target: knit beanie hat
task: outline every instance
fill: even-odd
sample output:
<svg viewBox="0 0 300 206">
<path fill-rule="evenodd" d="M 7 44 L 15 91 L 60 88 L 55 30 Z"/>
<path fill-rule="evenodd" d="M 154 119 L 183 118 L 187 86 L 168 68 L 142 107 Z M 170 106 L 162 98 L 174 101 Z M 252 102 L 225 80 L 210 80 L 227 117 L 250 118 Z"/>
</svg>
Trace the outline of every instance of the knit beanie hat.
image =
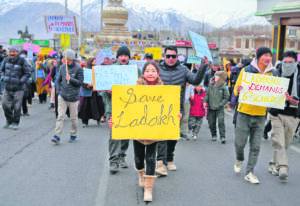
<svg viewBox="0 0 300 206">
<path fill-rule="evenodd" d="M 19 47 L 17 45 L 13 45 L 8 49 L 10 50 L 14 50 L 18 52 L 19 52 Z"/>
<path fill-rule="evenodd" d="M 212 66 L 219 66 L 220 64 L 218 60 L 217 59 L 213 59 Z"/>
<path fill-rule="evenodd" d="M 67 49 L 66 52 L 64 52 L 63 55 L 65 58 L 65 53 L 67 54 L 67 59 L 71 60 L 75 60 L 76 58 L 75 52 L 71 49 Z"/>
<path fill-rule="evenodd" d="M 272 54 L 271 50 L 267 47 L 262 47 L 258 48 L 256 55 L 257 60 L 263 55 L 269 53 L 272 55 Z"/>
<path fill-rule="evenodd" d="M 217 71 L 215 74 L 215 76 L 219 76 L 219 78 L 218 82 L 216 82 L 218 88 L 220 86 L 226 81 L 227 77 L 227 73 L 224 71 Z"/>
<path fill-rule="evenodd" d="M 127 47 L 123 46 L 124 47 L 120 47 L 117 52 L 116 58 L 117 58 L 122 55 L 126 55 L 130 58 L 131 58 L 130 51 Z"/>
</svg>

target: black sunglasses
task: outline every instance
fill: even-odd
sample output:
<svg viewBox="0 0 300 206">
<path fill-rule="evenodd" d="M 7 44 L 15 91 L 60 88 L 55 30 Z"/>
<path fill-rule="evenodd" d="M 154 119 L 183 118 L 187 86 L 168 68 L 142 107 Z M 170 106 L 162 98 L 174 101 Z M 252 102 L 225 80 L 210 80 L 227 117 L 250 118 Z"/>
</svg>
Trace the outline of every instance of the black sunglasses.
<svg viewBox="0 0 300 206">
<path fill-rule="evenodd" d="M 177 58 L 177 55 L 168 55 L 167 53 L 166 58 L 168 59 L 172 57 L 173 59 Z"/>
</svg>

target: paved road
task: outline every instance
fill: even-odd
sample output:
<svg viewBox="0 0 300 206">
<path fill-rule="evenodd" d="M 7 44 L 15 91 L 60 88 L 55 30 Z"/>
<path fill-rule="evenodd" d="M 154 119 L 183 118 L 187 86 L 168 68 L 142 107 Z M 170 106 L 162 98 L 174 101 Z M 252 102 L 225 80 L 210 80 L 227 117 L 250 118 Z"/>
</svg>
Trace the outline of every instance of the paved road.
<svg viewBox="0 0 300 206">
<path fill-rule="evenodd" d="M 91 126 L 87 128 L 81 128 L 80 122 L 78 142 L 72 144 L 67 142 L 69 136 L 67 131 L 71 123 L 66 117 L 63 136 L 61 145 L 56 146 L 49 141 L 53 134 L 55 122 L 54 113 L 47 110 L 48 104 L 38 104 L 36 99 L 30 111 L 31 116 L 22 118 L 19 130 L 16 131 L 0 128 L 0 206 L 96 206 L 100 205 L 121 206 L 144 205 L 142 191 L 138 186 L 138 177 L 133 167 L 133 148 L 130 142 L 127 160 L 130 166 L 128 169 L 123 169 L 116 175 L 110 175 L 108 171 L 108 137 L 109 131 L 107 125 L 97 126 L 95 121 L 91 121 Z M 215 206 L 220 205 L 229 206 L 233 205 L 240 206 L 254 205 L 258 206 L 277 205 L 299 205 L 300 199 L 300 143 L 296 140 L 288 153 L 291 169 L 288 181 L 284 182 L 268 173 L 268 162 L 271 157 L 272 151 L 270 141 L 263 141 L 260 157 L 255 172 L 261 181 L 260 185 L 252 185 L 243 180 L 244 174 L 238 174 L 233 173 L 234 155 L 234 139 L 233 128 L 230 115 L 226 115 L 227 145 L 222 145 L 219 140 L 211 143 L 207 122 L 204 122 L 197 141 L 179 141 L 176 149 L 175 162 L 179 171 L 169 172 L 168 176 L 157 179 L 153 194 L 155 199 L 150 205 L 196 205 Z M 0 125 L 4 124 L 4 115 L 1 108 L 0 115 Z M 242 171 L 245 172 L 245 164 Z"/>
</svg>

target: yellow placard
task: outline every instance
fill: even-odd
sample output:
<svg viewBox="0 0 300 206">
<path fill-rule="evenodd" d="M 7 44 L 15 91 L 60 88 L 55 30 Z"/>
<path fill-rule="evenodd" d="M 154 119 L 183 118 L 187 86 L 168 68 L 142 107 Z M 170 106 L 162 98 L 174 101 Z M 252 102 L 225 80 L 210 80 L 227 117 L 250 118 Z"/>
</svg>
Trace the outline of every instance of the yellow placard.
<svg viewBox="0 0 300 206">
<path fill-rule="evenodd" d="M 112 139 L 128 139 L 151 140 L 178 140 L 180 135 L 180 119 L 178 115 L 180 112 L 180 86 L 130 86 L 112 85 L 112 120 L 114 123 L 112 129 Z"/>
<path fill-rule="evenodd" d="M 44 55 L 49 55 L 49 52 L 54 50 L 52 49 L 54 48 L 50 48 L 40 47 L 40 53 Z"/>
<path fill-rule="evenodd" d="M 61 34 L 61 48 L 64 49 L 71 47 L 70 46 L 70 34 Z"/>
<path fill-rule="evenodd" d="M 83 56 L 85 55 L 85 45 L 81 45 L 80 55 Z"/>
<path fill-rule="evenodd" d="M 145 48 L 145 54 L 148 53 L 154 54 L 153 55 L 153 59 L 156 60 L 161 60 L 162 58 L 162 48 L 160 47 L 153 47 L 149 48 Z"/>
</svg>

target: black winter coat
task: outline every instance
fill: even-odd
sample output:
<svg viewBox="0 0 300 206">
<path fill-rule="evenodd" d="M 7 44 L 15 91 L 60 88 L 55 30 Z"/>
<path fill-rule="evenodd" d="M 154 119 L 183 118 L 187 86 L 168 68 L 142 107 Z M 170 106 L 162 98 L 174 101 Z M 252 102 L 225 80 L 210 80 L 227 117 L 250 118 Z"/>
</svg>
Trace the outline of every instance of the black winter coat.
<svg viewBox="0 0 300 206">
<path fill-rule="evenodd" d="M 4 86 L 5 90 L 10 91 L 21 91 L 25 89 L 25 85 L 31 76 L 30 70 L 30 66 L 27 61 L 19 56 L 17 56 L 13 59 L 9 57 L 6 57 L 3 62 L 0 69 L 1 73 L 1 80 L 4 84 Z"/>
<path fill-rule="evenodd" d="M 172 67 L 168 65 L 163 61 L 164 62 L 161 62 L 159 66 L 160 66 L 159 76 L 163 82 L 164 85 L 177 85 L 181 86 L 180 106 L 180 110 L 183 115 L 184 113 L 184 104 L 185 96 L 186 84 L 187 82 L 194 85 L 199 85 L 203 78 L 207 67 L 209 65 L 203 64 L 202 64 L 197 73 L 192 73 L 186 66 L 182 65 L 178 62 L 173 66 Z"/>
<path fill-rule="evenodd" d="M 68 65 L 68 72 L 71 77 L 71 78 L 68 85 L 68 83 L 66 79 L 66 66 L 65 64 L 61 65 L 57 79 L 57 83 L 56 88 L 60 96 L 66 101 L 70 102 L 74 102 L 79 101 L 80 93 L 80 88 L 83 84 L 83 69 L 77 64 L 73 61 L 72 65 Z"/>
</svg>

